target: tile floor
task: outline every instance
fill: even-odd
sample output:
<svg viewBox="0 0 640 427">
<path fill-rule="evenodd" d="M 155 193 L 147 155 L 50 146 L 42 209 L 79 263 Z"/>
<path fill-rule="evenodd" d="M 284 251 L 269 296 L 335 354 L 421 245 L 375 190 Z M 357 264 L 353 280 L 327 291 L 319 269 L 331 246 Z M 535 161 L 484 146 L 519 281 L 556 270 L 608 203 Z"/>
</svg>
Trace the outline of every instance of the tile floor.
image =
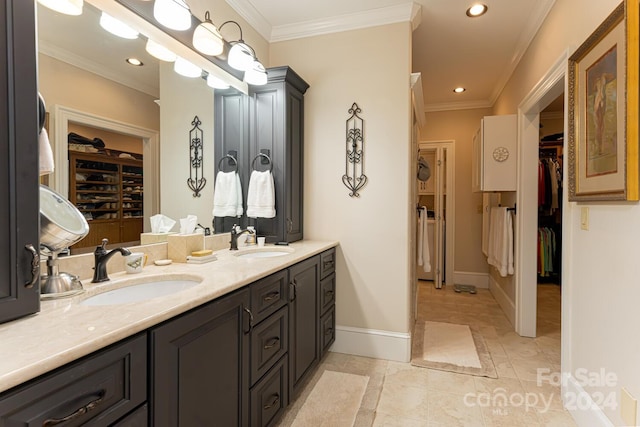
<svg viewBox="0 0 640 427">
<path fill-rule="evenodd" d="M 440 426 L 444 427 L 463 426 L 523 426 L 530 427 L 547 426 L 568 427 L 576 426 L 569 413 L 563 409 L 559 388 L 547 383 L 539 386 L 536 381 L 537 369 L 544 368 L 556 373 L 560 368 L 560 287 L 551 284 L 538 286 L 538 337 L 534 339 L 519 337 L 488 290 L 479 289 L 476 295 L 454 293 L 452 287 L 436 290 L 430 282 L 420 282 L 418 321 L 427 320 L 475 325 L 482 333 L 497 369 L 499 378 L 492 379 L 415 367 L 409 364 L 334 353 L 329 353 L 297 399 L 293 401 L 278 426 L 290 426 L 324 370 L 328 370 L 369 376 L 369 381 L 355 423 L 355 427 L 386 426 Z"/>
</svg>

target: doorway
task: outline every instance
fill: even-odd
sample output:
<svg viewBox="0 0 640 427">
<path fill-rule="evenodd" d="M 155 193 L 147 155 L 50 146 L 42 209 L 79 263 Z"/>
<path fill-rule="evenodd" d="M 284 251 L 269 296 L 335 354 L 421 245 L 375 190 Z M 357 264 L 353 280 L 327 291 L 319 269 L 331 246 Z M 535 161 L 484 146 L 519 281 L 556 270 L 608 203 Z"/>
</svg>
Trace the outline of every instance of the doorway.
<svg viewBox="0 0 640 427">
<path fill-rule="evenodd" d="M 417 275 L 419 280 L 432 281 L 435 288 L 440 289 L 444 283 L 453 282 L 454 266 L 454 191 L 455 145 L 454 141 L 424 141 L 419 143 L 418 157 L 426 164 L 430 171 L 430 178 L 425 181 L 418 181 L 418 194 L 417 213 L 423 216 L 420 220 L 425 221 L 424 233 L 415 240 L 419 242 L 424 239 L 423 252 L 428 252 L 430 263 L 430 268 L 426 268 L 422 265 L 417 265 Z"/>
</svg>

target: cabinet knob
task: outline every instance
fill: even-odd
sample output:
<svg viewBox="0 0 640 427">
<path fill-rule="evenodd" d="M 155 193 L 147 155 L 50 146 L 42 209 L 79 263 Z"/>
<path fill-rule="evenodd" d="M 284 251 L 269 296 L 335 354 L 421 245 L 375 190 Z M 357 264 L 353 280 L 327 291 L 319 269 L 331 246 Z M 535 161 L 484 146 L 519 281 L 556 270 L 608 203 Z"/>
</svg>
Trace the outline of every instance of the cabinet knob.
<svg viewBox="0 0 640 427">
<path fill-rule="evenodd" d="M 38 252 L 32 244 L 28 244 L 24 246 L 26 250 L 29 251 L 32 256 L 31 265 L 31 280 L 23 285 L 27 288 L 31 288 L 38 282 L 40 271 L 40 258 Z"/>
</svg>

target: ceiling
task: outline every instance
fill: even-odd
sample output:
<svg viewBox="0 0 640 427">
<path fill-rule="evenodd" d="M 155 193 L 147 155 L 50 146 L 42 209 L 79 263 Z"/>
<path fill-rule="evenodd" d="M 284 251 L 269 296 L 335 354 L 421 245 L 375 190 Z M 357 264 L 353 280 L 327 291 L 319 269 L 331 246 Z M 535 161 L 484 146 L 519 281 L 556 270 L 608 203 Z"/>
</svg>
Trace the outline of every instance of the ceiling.
<svg viewBox="0 0 640 427">
<path fill-rule="evenodd" d="M 416 0 L 412 3 L 402 0 L 334 0 L 312 1 L 288 0 L 225 0 L 270 42 L 356 28 L 414 19 L 414 23 L 419 23 L 413 34 L 413 72 L 421 72 L 426 111 L 491 107 L 497 98 L 553 4 L 556 0 L 482 0 L 489 8 L 484 17 L 468 18 L 464 12 L 476 0 Z M 452 90 L 458 86 L 466 87 L 466 92 L 456 95 Z"/>
</svg>

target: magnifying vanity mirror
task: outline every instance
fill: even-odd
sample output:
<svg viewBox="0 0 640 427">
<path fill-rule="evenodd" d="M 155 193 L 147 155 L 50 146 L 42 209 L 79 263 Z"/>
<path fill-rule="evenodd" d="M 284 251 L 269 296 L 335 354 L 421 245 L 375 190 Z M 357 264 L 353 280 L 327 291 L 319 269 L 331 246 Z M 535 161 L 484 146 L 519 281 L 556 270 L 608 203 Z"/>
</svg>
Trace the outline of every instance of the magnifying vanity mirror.
<svg viewBox="0 0 640 427">
<path fill-rule="evenodd" d="M 62 15 L 38 4 L 39 70 L 39 89 L 45 100 L 50 115 L 49 132 L 56 162 L 56 171 L 49 179 L 50 186 L 80 209 L 89 226 L 88 236 L 71 248 L 72 253 L 90 252 L 105 237 L 114 245 L 137 245 L 141 231 L 150 231 L 149 217 L 159 212 L 176 219 L 196 213 L 200 223 L 210 225 L 215 167 L 213 141 L 213 91 L 202 78 L 189 78 L 177 75 L 173 70 L 173 64 L 157 60 L 144 49 L 148 38 L 141 35 L 136 39 L 123 39 L 107 32 L 99 24 L 102 11 L 85 1 L 83 14 L 79 16 Z M 203 121 L 205 178 L 210 182 L 201 199 L 194 201 L 186 183 L 189 165 L 177 160 L 188 154 L 188 130 L 195 114 Z M 78 134 L 81 142 L 69 144 L 68 133 Z M 125 61 L 129 58 L 137 58 L 143 65 L 135 66 Z"/>
</svg>

